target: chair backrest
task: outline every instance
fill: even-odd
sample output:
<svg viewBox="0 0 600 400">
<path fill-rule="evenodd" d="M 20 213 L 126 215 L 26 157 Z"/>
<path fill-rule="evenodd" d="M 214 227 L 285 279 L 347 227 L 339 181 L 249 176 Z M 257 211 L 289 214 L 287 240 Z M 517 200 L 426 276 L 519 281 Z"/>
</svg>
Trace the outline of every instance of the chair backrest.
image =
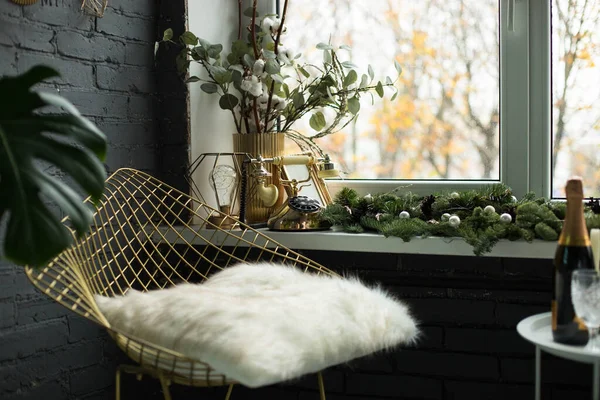
<svg viewBox="0 0 600 400">
<path fill-rule="evenodd" d="M 104 197 L 96 209 L 92 226 L 88 234 L 77 240 L 73 246 L 62 253 L 46 267 L 40 270 L 26 269 L 30 280 L 43 292 L 68 308 L 103 325 L 109 326 L 95 305 L 92 294 L 122 295 L 132 288 L 144 291 L 165 288 L 181 282 L 201 282 L 217 271 L 240 262 L 268 261 L 286 263 L 314 273 L 336 274 L 326 268 L 272 240 L 267 236 L 239 221 L 232 225 L 218 210 L 207 205 L 143 172 L 125 168 L 117 171 L 107 179 Z"/>
</svg>

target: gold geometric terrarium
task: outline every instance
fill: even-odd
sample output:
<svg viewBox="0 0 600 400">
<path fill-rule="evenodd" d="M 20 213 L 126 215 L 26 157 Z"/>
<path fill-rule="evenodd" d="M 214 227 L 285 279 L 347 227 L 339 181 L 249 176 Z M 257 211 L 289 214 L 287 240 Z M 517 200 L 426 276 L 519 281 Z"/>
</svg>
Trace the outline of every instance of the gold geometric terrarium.
<svg viewBox="0 0 600 400">
<path fill-rule="evenodd" d="M 220 214 L 216 214 L 209 217 L 216 226 L 231 227 L 237 222 L 241 209 L 242 169 L 244 159 L 247 157 L 246 153 L 237 153 L 201 153 L 190 166 L 189 171 L 186 177 L 191 189 L 192 195 L 204 203 L 214 207 L 219 210 Z"/>
</svg>

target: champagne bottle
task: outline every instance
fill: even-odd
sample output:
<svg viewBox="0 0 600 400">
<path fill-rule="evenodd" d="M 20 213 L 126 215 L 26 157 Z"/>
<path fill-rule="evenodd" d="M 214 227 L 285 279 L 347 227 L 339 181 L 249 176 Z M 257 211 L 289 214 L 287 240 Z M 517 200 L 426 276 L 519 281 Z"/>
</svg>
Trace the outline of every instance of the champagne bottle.
<svg viewBox="0 0 600 400">
<path fill-rule="evenodd" d="M 566 215 L 562 231 L 559 238 L 554 260 L 553 295 L 551 307 L 552 313 L 552 331 L 554 341 L 565 344 L 584 345 L 588 339 L 587 329 L 581 320 L 576 316 L 571 297 L 571 277 L 574 270 L 582 268 L 594 268 L 591 244 L 586 225 L 583 212 L 583 186 L 581 178 L 573 178 L 568 180 L 565 188 L 567 201 Z"/>
</svg>

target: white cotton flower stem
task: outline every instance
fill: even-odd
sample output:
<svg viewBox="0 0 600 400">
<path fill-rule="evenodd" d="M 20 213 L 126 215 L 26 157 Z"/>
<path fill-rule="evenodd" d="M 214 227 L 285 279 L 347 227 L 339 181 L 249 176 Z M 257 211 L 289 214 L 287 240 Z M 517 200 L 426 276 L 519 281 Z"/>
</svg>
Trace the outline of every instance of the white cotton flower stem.
<svg viewBox="0 0 600 400">
<path fill-rule="evenodd" d="M 284 26 L 287 10 L 288 4 L 288 0 L 285 0 L 282 13 L 280 17 L 280 23 L 278 31 L 277 29 L 277 34 L 274 41 L 274 51 L 276 58 L 279 53 L 278 48 L 280 41 L 281 35 L 284 30 Z M 266 110 L 265 115 L 265 128 L 267 128 L 272 105 L 272 100 L 274 89 L 274 80 L 273 80 L 268 91 L 268 98 Z"/>
<path fill-rule="evenodd" d="M 252 41 L 253 48 L 255 59 L 258 59 L 260 54 L 258 50 L 256 38 L 256 33 L 255 29 L 256 25 L 256 20 L 257 6 L 258 0 L 253 0 L 251 26 L 250 26 Z"/>
<path fill-rule="evenodd" d="M 258 50 L 256 36 L 256 29 L 255 31 L 256 23 L 256 16 L 258 4 L 258 0 L 253 0 L 251 25 L 250 28 L 252 40 L 253 49 L 255 58 L 255 61 L 259 59 L 260 54 Z M 261 133 L 260 122 L 260 118 L 258 112 L 258 105 L 255 97 L 252 104 L 253 117 L 255 121 L 256 129 L 256 133 Z M 248 129 L 248 122 L 246 126 Z"/>
<path fill-rule="evenodd" d="M 241 40 L 242 38 L 242 14 L 243 16 L 242 1 L 244 0 L 238 0 L 238 40 Z"/>
</svg>

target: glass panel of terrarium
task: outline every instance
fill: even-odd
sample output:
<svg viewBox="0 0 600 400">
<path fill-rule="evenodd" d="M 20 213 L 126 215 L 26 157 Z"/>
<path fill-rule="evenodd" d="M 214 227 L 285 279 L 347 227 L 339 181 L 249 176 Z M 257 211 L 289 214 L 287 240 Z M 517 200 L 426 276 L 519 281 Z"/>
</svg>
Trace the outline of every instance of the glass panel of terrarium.
<svg viewBox="0 0 600 400">
<path fill-rule="evenodd" d="M 565 197 L 564 188 L 566 180 L 574 174 L 583 177 L 585 196 L 600 197 L 600 108 L 598 104 L 600 97 L 600 0 L 552 0 L 552 117 L 553 121 L 552 144 L 552 197 Z"/>
<path fill-rule="evenodd" d="M 332 43 L 341 60 L 355 64 L 360 77 L 371 65 L 375 76 L 374 85 L 380 78 L 384 83 L 387 76 L 396 81 L 395 60 L 401 65 L 403 70 L 395 85 L 398 91 L 397 97 L 390 102 L 392 92 L 387 89 L 383 100 L 374 92 L 362 95 L 359 117 L 341 131 L 316 140 L 317 144 L 335 159 L 348 178 L 366 179 L 463 180 L 499 180 L 499 128 L 499 0 L 404 0 L 384 1 L 362 0 L 289 0 L 286 22 L 287 31 L 281 43 L 303 55 L 297 60 L 318 65 L 323 62 L 323 52 L 315 48 L 318 42 Z M 308 135 L 315 135 L 307 119 L 292 127 Z M 351 53 L 338 46 L 351 46 Z"/>
</svg>

